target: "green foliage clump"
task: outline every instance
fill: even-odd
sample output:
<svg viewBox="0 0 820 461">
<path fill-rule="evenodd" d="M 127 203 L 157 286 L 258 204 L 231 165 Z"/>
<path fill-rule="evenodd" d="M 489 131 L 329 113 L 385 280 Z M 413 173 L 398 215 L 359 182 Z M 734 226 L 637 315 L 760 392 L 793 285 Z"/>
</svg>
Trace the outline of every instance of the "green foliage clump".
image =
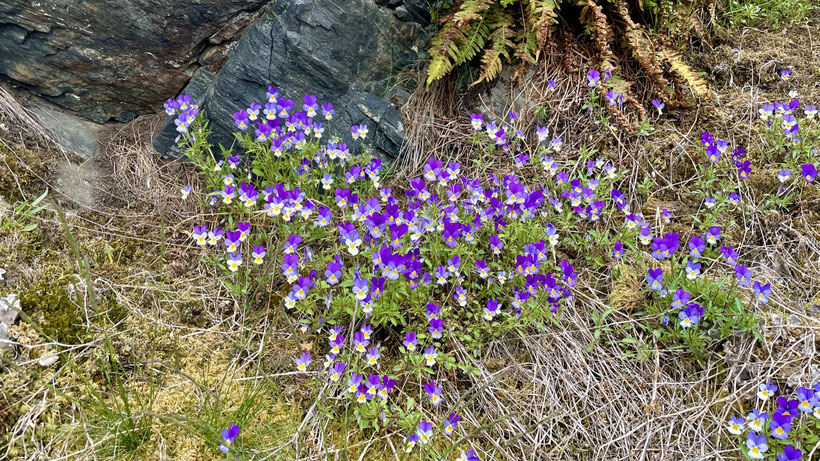
<svg viewBox="0 0 820 461">
<path fill-rule="evenodd" d="M 32 287 L 19 293 L 21 307 L 24 312 L 35 318 L 40 317 L 42 321 L 42 331 L 51 338 L 63 344 L 74 344 L 82 342 L 86 335 L 86 330 L 83 325 L 81 312 L 77 306 L 71 299 L 64 285 L 64 280 L 60 279 L 52 281 L 43 279 L 38 282 Z"/>
</svg>

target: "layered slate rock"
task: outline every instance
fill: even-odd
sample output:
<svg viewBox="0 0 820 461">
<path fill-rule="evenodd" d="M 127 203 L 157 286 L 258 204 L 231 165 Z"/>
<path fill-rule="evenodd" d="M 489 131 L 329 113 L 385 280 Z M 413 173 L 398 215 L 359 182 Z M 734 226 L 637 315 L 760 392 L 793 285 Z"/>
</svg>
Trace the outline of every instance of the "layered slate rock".
<svg viewBox="0 0 820 461">
<path fill-rule="evenodd" d="M 54 0 L 35 2 L 24 0 L 0 0 L 0 78 L 25 87 L 49 101 L 100 123 L 113 119 L 124 122 L 143 113 L 154 113 L 166 98 L 175 94 L 187 83 L 196 69 L 206 66 L 217 70 L 226 59 L 231 41 L 238 37 L 240 31 L 258 17 L 270 0 L 199 0 L 191 2 L 170 2 L 151 0 Z"/>
<path fill-rule="evenodd" d="M 403 128 L 399 112 L 382 97 L 391 85 L 390 77 L 401 68 L 416 62 L 426 42 L 422 32 L 425 19 L 419 0 L 413 2 L 413 16 L 403 2 L 383 6 L 372 0 L 292 0 L 276 2 L 268 13 L 245 33 L 236 50 L 215 77 L 207 76 L 193 79 L 195 84 L 188 89 L 208 119 L 212 144 L 229 147 L 233 142 L 235 129 L 232 114 L 248 107 L 251 102 L 263 103 L 268 85 L 278 87 L 281 95 L 294 100 L 297 107 L 301 107 L 304 94 L 315 94 L 321 102 L 333 102 L 336 113 L 329 133 L 349 138 L 349 125 L 367 123 L 370 133 L 367 140 L 378 154 L 395 158 L 403 139 Z M 171 120 L 153 143 L 158 151 L 171 157 L 179 155 L 173 147 L 177 135 Z M 401 7 L 405 13 L 403 18 L 398 15 Z M 208 87 L 202 92 L 203 80 Z"/>
</svg>

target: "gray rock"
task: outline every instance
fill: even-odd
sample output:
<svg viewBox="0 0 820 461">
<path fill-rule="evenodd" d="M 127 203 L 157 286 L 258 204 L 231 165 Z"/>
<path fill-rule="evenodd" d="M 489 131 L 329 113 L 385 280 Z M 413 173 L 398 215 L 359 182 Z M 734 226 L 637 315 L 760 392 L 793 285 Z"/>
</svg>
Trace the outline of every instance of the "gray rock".
<svg viewBox="0 0 820 461">
<path fill-rule="evenodd" d="M 200 56 L 207 51 L 206 63 L 216 69 L 226 59 L 213 48 L 227 47 L 260 13 L 270 0 L 199 0 L 191 2 L 171 2 L 144 0 L 98 0 L 92 1 L 58 0 L 34 2 L 26 0 L 0 0 L 0 78 L 10 80 L 40 95 L 50 101 L 100 123 L 112 119 L 127 121 L 140 114 L 156 112 L 165 99 L 176 94 L 188 81 L 192 73 L 201 65 Z"/>
<path fill-rule="evenodd" d="M 106 130 L 103 126 L 74 115 L 43 106 L 33 106 L 30 110 L 46 130 L 50 133 L 53 140 L 64 149 L 86 159 L 93 157 L 99 152 L 100 135 Z"/>
<path fill-rule="evenodd" d="M 200 99 L 200 108 L 208 119 L 212 144 L 231 146 L 235 129 L 232 114 L 248 107 L 251 102 L 264 102 L 267 85 L 278 86 L 281 95 L 294 100 L 296 107 L 301 107 L 303 94 L 315 94 L 321 102 L 333 102 L 336 113 L 330 130 L 350 140 L 348 126 L 355 124 L 367 124 L 369 129 L 368 141 L 378 153 L 388 157 L 395 157 L 403 140 L 403 128 L 398 110 L 380 96 L 387 90 L 389 76 L 402 67 L 415 63 L 426 41 L 420 23 L 400 20 L 391 8 L 378 6 L 373 0 L 294 0 L 287 2 L 277 2 L 259 23 L 248 29 L 237 48 Z M 170 157 L 179 156 L 172 146 L 176 133 L 171 119 L 154 143 L 156 150 Z M 185 90 L 193 92 L 198 89 L 192 87 Z"/>
</svg>

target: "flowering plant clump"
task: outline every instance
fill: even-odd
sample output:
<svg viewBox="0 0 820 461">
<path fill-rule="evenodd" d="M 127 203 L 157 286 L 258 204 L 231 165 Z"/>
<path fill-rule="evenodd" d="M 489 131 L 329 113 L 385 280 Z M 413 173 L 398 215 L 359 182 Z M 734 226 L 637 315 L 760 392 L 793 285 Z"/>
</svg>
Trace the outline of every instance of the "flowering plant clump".
<svg viewBox="0 0 820 461">
<path fill-rule="evenodd" d="M 639 265 L 646 271 L 648 310 L 664 337 L 703 350 L 707 331 L 718 329 L 718 338 L 751 329 L 755 319 L 744 308 L 752 275 L 711 217 L 702 219 L 703 229 L 682 242 L 680 234 L 665 229 L 675 218 L 664 209 L 654 227 L 631 194 L 622 191 L 624 172 L 586 148 L 574 159 L 559 160 L 564 141 L 545 126 L 535 126 L 532 133 L 513 111 L 505 120 L 491 120 L 476 112 L 470 118 L 477 156 L 505 154 L 513 159 L 510 172 L 471 177 L 459 162 L 431 158 L 404 184 L 388 183 L 389 166 L 369 153 L 365 145 L 369 132 L 367 125 L 350 126 L 350 146 L 331 130 L 334 107 L 308 94 L 298 103 L 269 86 L 265 99 L 233 114 L 241 156 L 229 150 L 217 159 L 207 141 L 207 125 L 194 102 L 184 95 L 165 104 L 175 118 L 184 154 L 202 170 L 207 190 L 181 189 L 182 198 L 198 197 L 214 218 L 212 223 L 197 223 L 190 234 L 204 261 L 222 270 L 224 283 L 244 306 L 266 293 L 300 325 L 301 335 L 324 332 L 316 361 L 309 351 L 293 358 L 294 369 L 331 390 L 323 411 L 351 413 L 361 429 L 393 426 L 405 430 L 404 450 L 424 452 L 437 460 L 459 450 L 462 459 L 479 459 L 476 450 L 463 451 L 451 440 L 460 429 L 459 400 L 451 396 L 453 374 L 478 372 L 467 363 L 456 362 L 454 351 L 463 346 L 475 354 L 482 345 L 507 333 L 559 321 L 562 309 L 573 304 L 584 271 Z M 753 302 L 766 303 L 771 295 L 771 285 L 755 280 Z M 610 72 L 589 71 L 591 89 L 612 77 Z M 719 246 L 729 270 L 708 267 L 717 257 Z M 708 140 L 707 154 L 726 151 L 724 143 Z M 620 105 L 618 94 L 606 99 Z M 701 277 L 707 270 L 721 277 Z M 747 160 L 738 170 L 750 172 Z"/>
<path fill-rule="evenodd" d="M 762 459 L 782 461 L 796 461 L 810 458 L 820 441 L 820 382 L 811 387 L 799 387 L 793 399 L 783 396 L 775 398 L 778 386 L 768 382 L 759 384 L 757 395 L 759 404 L 745 416 L 732 415 L 727 425 L 727 431 L 738 439 L 740 448 L 751 459 Z"/>
</svg>

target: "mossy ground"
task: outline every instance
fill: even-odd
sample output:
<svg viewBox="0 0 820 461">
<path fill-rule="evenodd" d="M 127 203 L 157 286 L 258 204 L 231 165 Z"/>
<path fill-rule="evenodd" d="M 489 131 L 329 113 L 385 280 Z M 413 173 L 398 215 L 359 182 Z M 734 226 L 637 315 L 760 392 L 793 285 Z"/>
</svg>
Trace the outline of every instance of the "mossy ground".
<svg viewBox="0 0 820 461">
<path fill-rule="evenodd" d="M 277 459 L 320 456 L 323 448 L 349 446 L 351 453 L 368 452 L 368 459 L 393 459 L 398 448 L 381 436 L 370 438 L 361 433 L 348 438 L 341 419 L 305 418 L 316 400 L 306 378 L 292 375 L 292 359 L 301 347 L 286 316 L 274 311 L 246 311 L 234 305 L 214 275 L 199 265 L 184 233 L 194 217 L 159 210 L 157 204 L 131 199 L 110 180 L 101 186 L 112 194 L 91 210 L 74 207 L 62 196 L 72 236 L 65 233 L 55 211 L 47 209 L 33 219 L 39 226 L 32 232 L 0 231 L 0 267 L 7 271 L 0 285 L 0 296 L 17 292 L 25 315 L 11 331 L 20 345 L 0 360 L 0 455 L 15 459 L 50 459 L 61 455 L 86 459 L 219 459 L 219 431 L 232 421 L 242 425 L 240 450 Z M 588 384 L 565 373 L 568 368 L 594 356 L 607 366 L 593 375 L 604 382 L 609 367 L 634 371 L 635 386 L 657 386 L 660 375 L 683 382 L 702 380 L 697 394 L 673 386 L 656 391 L 669 398 L 623 404 L 624 413 L 655 416 L 684 412 L 687 419 L 701 417 L 710 429 L 721 425 L 728 409 L 698 408 L 714 401 L 736 402 L 737 381 L 772 372 L 789 379 L 805 373 L 810 361 L 794 344 L 816 351 L 819 340 L 807 333 L 818 325 L 788 326 L 788 311 L 762 310 L 769 342 L 746 348 L 728 340 L 707 372 L 679 364 L 683 354 L 662 352 L 676 367 L 656 368 L 650 362 L 661 356 L 656 344 L 641 344 L 641 360 L 613 359 L 634 312 L 643 306 L 642 274 L 625 267 L 614 280 L 600 281 L 595 288 L 617 313 L 588 356 L 581 356 L 566 347 L 566 339 L 590 342 L 593 326 L 587 319 L 597 307 L 581 307 L 579 324 L 538 333 L 530 343 L 511 337 L 495 342 L 474 364 L 498 378 L 488 392 L 465 407 L 465 415 L 478 427 L 504 415 L 491 410 L 499 408 L 522 415 L 520 432 L 539 421 L 532 409 L 550 401 L 556 414 L 565 406 L 583 408 L 583 402 L 553 401 L 560 393 L 551 382 L 578 389 Z M 686 180 L 694 171 L 689 157 L 700 131 L 712 131 L 742 144 L 767 174 L 752 176 L 751 189 L 762 195 L 774 187 L 757 141 L 762 126 L 755 122 L 757 101 L 784 100 L 784 87 L 775 75 L 778 68 L 794 68 L 795 80 L 791 83 L 806 100 L 820 102 L 820 60 L 807 35 L 794 28 L 751 33 L 718 31 L 712 46 L 694 51 L 688 58 L 708 73 L 716 96 L 692 111 L 676 111 L 656 123 L 652 134 L 633 142 L 633 159 L 617 159 L 625 166 L 654 176 L 657 185 L 644 212 L 665 206 L 682 219 L 676 224 L 684 232 L 693 226 L 689 217 L 697 207 Z M 62 154 L 7 135 L 0 145 L 0 194 L 9 204 L 36 197 L 55 178 L 54 164 Z M 816 194 L 808 188 L 791 209 L 747 225 L 729 228 L 729 237 L 752 248 L 795 226 L 804 234 L 820 240 L 820 208 Z M 811 250 L 800 252 L 799 236 L 761 247 L 776 254 L 755 255 L 770 262 L 789 260 L 771 271 L 788 271 L 789 309 L 817 319 L 812 307 L 820 303 L 815 272 L 793 268 L 811 268 Z M 563 447 L 556 456 L 586 459 L 595 447 L 577 436 L 572 420 L 556 417 L 546 438 Z M 70 247 L 72 237 L 89 268 L 97 305 L 90 304 L 90 293 Z M 611 412 L 574 417 L 590 427 L 617 423 L 620 415 Z M 485 384 L 461 377 L 453 380 L 472 390 Z M 619 158 L 615 144 L 600 145 L 603 155 Z M 57 354 L 58 361 L 43 368 L 37 360 Z M 489 429 L 481 437 L 506 437 L 502 429 Z M 710 446 L 728 448 L 720 436 Z M 754 359 L 739 358 L 740 349 Z"/>
</svg>

